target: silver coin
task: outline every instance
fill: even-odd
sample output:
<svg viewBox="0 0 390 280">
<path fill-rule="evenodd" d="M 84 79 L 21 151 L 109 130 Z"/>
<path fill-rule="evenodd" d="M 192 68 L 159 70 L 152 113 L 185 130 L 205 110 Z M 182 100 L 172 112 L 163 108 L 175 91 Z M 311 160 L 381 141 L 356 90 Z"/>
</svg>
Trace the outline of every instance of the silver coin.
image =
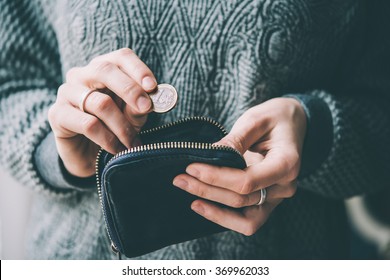
<svg viewBox="0 0 390 280">
<path fill-rule="evenodd" d="M 159 84 L 156 91 L 152 93 L 149 94 L 153 104 L 153 111 L 157 113 L 165 113 L 169 111 L 174 108 L 177 102 L 178 96 L 176 89 L 172 86 L 168 84 Z"/>
</svg>

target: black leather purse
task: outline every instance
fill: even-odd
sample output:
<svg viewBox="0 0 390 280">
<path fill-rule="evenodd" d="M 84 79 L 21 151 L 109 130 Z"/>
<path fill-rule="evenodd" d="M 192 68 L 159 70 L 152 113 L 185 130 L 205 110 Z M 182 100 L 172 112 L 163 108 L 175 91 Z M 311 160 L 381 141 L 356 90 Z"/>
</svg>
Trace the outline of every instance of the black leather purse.
<svg viewBox="0 0 390 280">
<path fill-rule="evenodd" d="M 122 152 L 114 156 L 103 150 L 99 152 L 96 164 L 97 187 L 108 234 L 111 241 L 112 249 L 129 257 L 133 257 L 145 254 L 170 245 L 202 237 L 226 230 L 222 227 L 205 219 L 191 210 L 190 205 L 197 197 L 173 186 L 172 182 L 175 176 L 184 173 L 186 168 L 190 163 L 199 162 L 243 169 L 246 165 L 244 160 L 238 151 L 226 146 L 211 146 L 226 135 L 225 129 L 215 121 L 204 117 L 193 117 L 140 132 L 140 138 L 143 145 Z"/>
</svg>

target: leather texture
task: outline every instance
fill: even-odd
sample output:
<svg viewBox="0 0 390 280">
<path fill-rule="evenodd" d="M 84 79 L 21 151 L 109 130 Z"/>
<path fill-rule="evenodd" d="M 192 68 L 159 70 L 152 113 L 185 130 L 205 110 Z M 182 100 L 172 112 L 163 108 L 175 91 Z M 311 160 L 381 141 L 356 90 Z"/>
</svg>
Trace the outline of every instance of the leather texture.
<svg viewBox="0 0 390 280">
<path fill-rule="evenodd" d="M 246 165 L 242 157 L 236 152 L 227 148 L 216 149 L 199 144 L 196 149 L 191 143 L 214 143 L 225 135 L 225 131 L 214 122 L 206 119 L 189 119 L 139 135 L 144 146 L 155 143 L 174 142 L 174 148 L 166 148 L 162 143 L 159 148 L 145 149 L 124 154 L 111 160 L 113 156 L 103 151 L 98 159 L 98 177 L 100 185 L 103 212 L 110 238 L 116 248 L 127 257 L 134 257 L 151 252 L 169 245 L 183 242 L 226 230 L 202 217 L 191 210 L 190 206 L 196 197 L 172 185 L 175 176 L 185 172 L 185 167 L 194 162 L 198 162 L 244 169 Z"/>
</svg>

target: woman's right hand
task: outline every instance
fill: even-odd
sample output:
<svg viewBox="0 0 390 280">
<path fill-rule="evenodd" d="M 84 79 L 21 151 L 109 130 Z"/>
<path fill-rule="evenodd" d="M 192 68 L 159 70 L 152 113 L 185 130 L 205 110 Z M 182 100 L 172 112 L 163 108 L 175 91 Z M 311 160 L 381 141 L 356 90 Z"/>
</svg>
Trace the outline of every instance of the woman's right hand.
<svg viewBox="0 0 390 280">
<path fill-rule="evenodd" d="M 156 79 L 151 71 L 136 55 L 132 50 L 125 48 L 94 58 L 86 67 L 76 67 L 69 70 L 66 76 L 66 82 L 59 87 L 56 101 L 49 110 L 49 122 L 54 134 L 58 153 L 69 173 L 78 177 L 89 177 L 95 173 L 95 160 L 100 146 L 109 152 L 114 154 L 138 144 L 137 134 L 146 121 L 147 115 L 152 110 L 152 104 L 147 92 L 152 92 L 157 86 Z M 95 90 L 87 96 L 83 105 L 84 111 L 78 107 L 85 93 Z"/>
</svg>

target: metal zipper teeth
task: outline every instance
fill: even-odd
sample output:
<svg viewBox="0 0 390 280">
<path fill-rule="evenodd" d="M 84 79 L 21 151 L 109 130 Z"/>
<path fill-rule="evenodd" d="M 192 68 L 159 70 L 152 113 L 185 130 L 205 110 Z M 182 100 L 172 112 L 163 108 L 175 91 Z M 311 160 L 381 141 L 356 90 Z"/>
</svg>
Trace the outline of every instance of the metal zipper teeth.
<svg viewBox="0 0 390 280">
<path fill-rule="evenodd" d="M 103 200 L 101 188 L 101 184 L 99 176 L 99 163 L 101 155 L 103 151 L 103 149 L 100 149 L 98 153 L 97 158 L 95 164 L 95 172 L 97 185 L 98 195 L 100 203 L 101 208 L 103 213 L 103 217 L 107 225 L 107 218 L 106 211 L 103 210 Z M 111 246 L 112 250 L 114 253 L 118 253 L 119 251 L 119 249 L 114 245 L 112 236 L 111 235 L 110 231 L 109 231 L 107 226 L 106 225 L 106 230 L 109 238 L 111 242 Z"/>
<path fill-rule="evenodd" d="M 243 156 L 235 149 L 228 146 L 217 145 L 215 146 L 210 143 L 188 142 L 162 142 L 160 143 L 155 143 L 143 145 L 131 148 L 123 151 L 117 154 L 108 161 L 106 165 L 110 164 L 114 160 L 120 157 L 128 154 L 140 152 L 157 150 L 166 149 L 188 149 L 211 150 L 228 151 L 237 153 L 241 157 Z"/>
<path fill-rule="evenodd" d="M 154 132 L 174 126 L 185 123 L 191 121 L 205 121 L 217 127 L 218 128 L 226 135 L 227 133 L 226 129 L 219 123 L 216 121 L 210 118 L 201 116 L 197 116 L 193 117 L 190 117 L 186 118 L 170 123 L 157 127 L 153 128 L 143 131 L 140 132 L 140 135 L 146 134 Z"/>
<path fill-rule="evenodd" d="M 207 143 L 185 142 L 160 142 L 162 143 L 149 144 L 140 146 L 125 150 L 117 154 L 109 160 L 108 164 L 113 160 L 119 157 L 130 153 L 143 151 L 160 149 L 164 148 L 185 148 L 204 149 L 223 150 L 232 151 L 238 153 L 241 157 L 241 154 L 236 150 L 227 146 L 213 146 Z M 191 121 L 204 121 L 209 123 L 217 127 L 224 135 L 228 134 L 226 130 L 221 124 L 211 118 L 200 116 L 186 118 L 170 123 L 157 127 L 142 131 L 138 134 L 143 135 L 153 133 L 162 130 Z M 159 145 L 158 147 L 155 145 Z"/>
</svg>

